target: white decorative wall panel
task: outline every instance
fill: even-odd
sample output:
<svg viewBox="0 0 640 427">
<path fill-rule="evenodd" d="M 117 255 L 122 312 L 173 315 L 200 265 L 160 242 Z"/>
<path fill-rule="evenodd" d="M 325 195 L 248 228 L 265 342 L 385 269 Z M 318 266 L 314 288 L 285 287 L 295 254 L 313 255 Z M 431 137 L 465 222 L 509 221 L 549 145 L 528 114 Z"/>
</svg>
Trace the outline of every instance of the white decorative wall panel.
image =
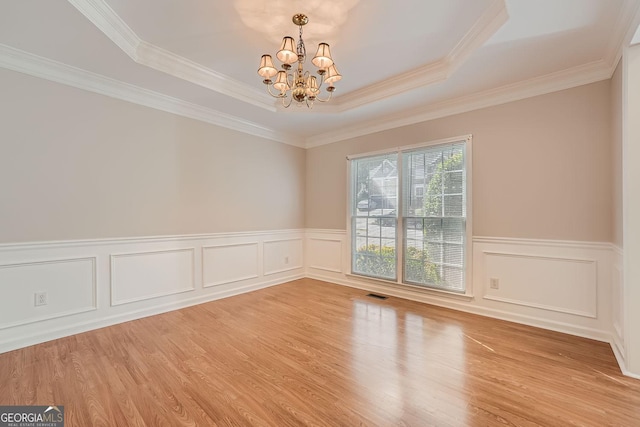
<svg viewBox="0 0 640 427">
<path fill-rule="evenodd" d="M 203 278 L 204 287 L 208 287 L 251 279 L 259 277 L 259 251 L 257 242 L 250 243 L 242 243 L 211 246 L 204 246 L 202 250 Z"/>
<path fill-rule="evenodd" d="M 483 281 L 484 289 L 483 297 L 487 299 L 589 317 L 597 318 L 597 275 L 596 262 L 592 260 L 586 260 L 546 256 L 526 255 L 510 253 L 484 252 L 485 261 L 484 266 L 485 277 Z M 491 278 L 498 279 L 499 289 L 491 289 L 489 284 Z"/>
<path fill-rule="evenodd" d="M 127 303 L 195 290 L 194 267 L 195 248 L 121 254 L 111 254 L 111 302 L 113 306 Z"/>
<path fill-rule="evenodd" d="M 624 354 L 625 337 L 624 336 L 624 300 L 623 277 L 623 251 L 619 248 L 615 248 L 613 252 L 612 285 L 612 320 L 616 343 L 620 348 L 621 353 Z"/>
<path fill-rule="evenodd" d="M 340 239 L 316 238 L 310 237 L 307 242 L 307 255 L 309 258 L 309 268 L 338 273 L 342 273 L 342 243 Z"/>
<path fill-rule="evenodd" d="M 451 294 L 351 275 L 347 270 L 349 241 L 346 231 L 311 229 L 306 231 L 306 246 L 305 263 L 307 276 L 366 290 L 530 325 L 605 341 L 609 341 L 613 330 L 612 319 L 616 314 L 612 310 L 612 246 L 607 243 L 484 237 L 473 237 L 473 251 L 467 259 L 471 264 L 472 273 L 468 279 L 470 295 Z M 491 289 L 488 282 L 492 278 L 498 279 L 499 289 Z M 342 255 L 338 254 L 341 243 Z"/>
<path fill-rule="evenodd" d="M 619 335 L 619 345 L 625 333 L 620 301 L 624 298 L 620 291 L 622 256 L 614 257 L 611 245 L 603 243 L 573 242 L 477 237 L 473 241 L 471 289 L 474 297 L 464 297 L 363 279 L 348 274 L 348 237 L 344 230 L 320 230 L 314 229 L 156 237 L 0 245 L 0 352 L 88 330 L 234 295 L 306 276 L 368 290 L 602 340 Z M 34 293 L 43 291 L 48 293 L 49 305 L 35 308 Z M 490 289 L 487 282 L 492 276 L 499 279 L 499 290 Z"/>
<path fill-rule="evenodd" d="M 26 324 L 89 311 L 96 309 L 96 258 L 78 258 L 44 261 L 38 261 L 0 265 L 0 329 Z M 47 305 L 35 306 L 35 293 L 46 292 Z"/>
<path fill-rule="evenodd" d="M 266 241 L 263 243 L 264 275 L 269 275 L 303 268 L 303 238 L 296 238 L 294 239 L 289 239 Z"/>
<path fill-rule="evenodd" d="M 261 289 L 303 277 L 303 230 L 265 231 L 71 241 L 0 244 L 0 353 L 65 336 Z M 47 292 L 48 305 L 35 307 L 35 292 Z M 272 276 L 264 276 L 265 270 Z"/>
</svg>

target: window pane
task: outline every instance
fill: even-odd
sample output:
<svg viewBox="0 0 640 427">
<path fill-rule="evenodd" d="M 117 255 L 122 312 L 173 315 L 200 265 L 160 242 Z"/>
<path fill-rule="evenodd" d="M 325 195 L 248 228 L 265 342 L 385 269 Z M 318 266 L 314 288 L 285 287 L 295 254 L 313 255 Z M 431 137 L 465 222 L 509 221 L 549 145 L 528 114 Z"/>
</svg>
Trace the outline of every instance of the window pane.
<svg viewBox="0 0 640 427">
<path fill-rule="evenodd" d="M 463 195 L 443 195 L 444 215 L 446 217 L 462 217 L 464 212 Z"/>
<path fill-rule="evenodd" d="M 430 147 L 403 154 L 403 199 L 406 201 L 403 206 L 404 251 L 403 272 L 404 281 L 408 283 L 436 287 L 459 292 L 464 290 L 466 195 L 465 148 L 464 142 Z M 417 194 L 423 196 L 418 199 Z"/>
<path fill-rule="evenodd" d="M 453 291 L 464 291 L 464 285 L 463 280 L 464 276 L 463 271 L 461 268 L 445 266 L 444 269 L 444 279 L 445 287 Z"/>
<path fill-rule="evenodd" d="M 463 188 L 463 171 L 456 171 L 452 172 L 444 172 L 444 194 L 462 194 Z"/>
<path fill-rule="evenodd" d="M 458 243 L 462 244 L 464 239 L 464 232 L 465 228 L 464 224 L 464 220 L 459 218 L 444 218 L 442 221 L 442 234 L 444 242 Z"/>
<path fill-rule="evenodd" d="M 353 197 L 351 202 L 352 220 L 352 273 L 387 279 L 396 280 L 396 241 L 398 186 L 397 154 L 390 154 L 353 160 L 351 164 L 352 168 L 351 185 Z"/>
<path fill-rule="evenodd" d="M 398 155 L 394 153 L 351 160 L 351 190 L 352 198 L 349 202 L 352 222 L 352 273 L 393 280 L 397 279 L 397 228 L 400 223 L 403 228 L 403 257 L 401 261 L 403 281 L 407 283 L 464 292 L 465 288 L 466 198 L 466 177 L 465 142 L 457 142 L 402 153 L 402 177 L 398 172 Z M 403 219 L 397 220 L 400 212 Z"/>
<path fill-rule="evenodd" d="M 397 155 L 393 154 L 353 160 L 352 165 L 352 190 L 354 196 L 352 202 L 352 214 L 359 216 L 395 216 L 397 204 L 397 188 L 398 184 Z"/>
</svg>

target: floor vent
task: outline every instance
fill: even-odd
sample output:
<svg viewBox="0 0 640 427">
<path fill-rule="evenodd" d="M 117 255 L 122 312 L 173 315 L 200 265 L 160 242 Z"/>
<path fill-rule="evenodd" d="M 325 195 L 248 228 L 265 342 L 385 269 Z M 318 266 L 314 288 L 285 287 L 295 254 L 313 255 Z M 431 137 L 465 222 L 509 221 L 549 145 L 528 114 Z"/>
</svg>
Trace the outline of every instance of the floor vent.
<svg viewBox="0 0 640 427">
<path fill-rule="evenodd" d="M 371 293 L 366 295 L 368 297 L 376 298 L 377 299 L 385 300 L 389 297 L 385 296 Z"/>
</svg>

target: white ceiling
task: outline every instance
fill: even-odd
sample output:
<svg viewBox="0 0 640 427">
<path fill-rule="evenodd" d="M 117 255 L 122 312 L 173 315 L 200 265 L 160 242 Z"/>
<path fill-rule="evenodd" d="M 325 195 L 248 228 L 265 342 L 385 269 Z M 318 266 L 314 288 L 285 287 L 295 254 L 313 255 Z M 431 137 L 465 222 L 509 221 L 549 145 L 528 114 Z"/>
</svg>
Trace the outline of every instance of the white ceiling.
<svg viewBox="0 0 640 427">
<path fill-rule="evenodd" d="M 640 0 L 386 0 L 76 0 L 62 1 L 34 0 L 0 2 L 0 66 L 29 74 L 291 144 L 310 147 L 376 131 L 554 91 L 609 78 L 617 63 L 622 47 L 630 43 L 640 20 Z M 309 55 L 320 40 L 330 42 L 334 58 L 343 77 L 331 102 L 313 107 L 283 109 L 267 92 L 256 72 L 261 54 L 275 54 L 283 35 L 298 36 L 290 17 L 299 11 L 308 14 L 311 22 L 303 29 Z"/>
</svg>

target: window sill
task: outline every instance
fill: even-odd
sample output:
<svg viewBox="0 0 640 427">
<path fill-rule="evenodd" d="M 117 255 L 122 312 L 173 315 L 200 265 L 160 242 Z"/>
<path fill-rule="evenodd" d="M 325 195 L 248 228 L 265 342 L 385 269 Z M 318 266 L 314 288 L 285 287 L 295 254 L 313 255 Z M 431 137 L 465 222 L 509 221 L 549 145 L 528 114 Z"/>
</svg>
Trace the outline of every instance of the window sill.
<svg viewBox="0 0 640 427">
<path fill-rule="evenodd" d="M 426 295 L 454 299 L 468 302 L 473 300 L 474 298 L 473 294 L 469 293 L 458 293 L 445 290 L 424 287 L 416 285 L 406 284 L 384 279 L 375 278 L 367 276 L 348 273 L 344 275 L 350 279 L 362 281 L 374 284 L 391 286 L 395 289 L 406 291 L 411 291 Z"/>
</svg>

